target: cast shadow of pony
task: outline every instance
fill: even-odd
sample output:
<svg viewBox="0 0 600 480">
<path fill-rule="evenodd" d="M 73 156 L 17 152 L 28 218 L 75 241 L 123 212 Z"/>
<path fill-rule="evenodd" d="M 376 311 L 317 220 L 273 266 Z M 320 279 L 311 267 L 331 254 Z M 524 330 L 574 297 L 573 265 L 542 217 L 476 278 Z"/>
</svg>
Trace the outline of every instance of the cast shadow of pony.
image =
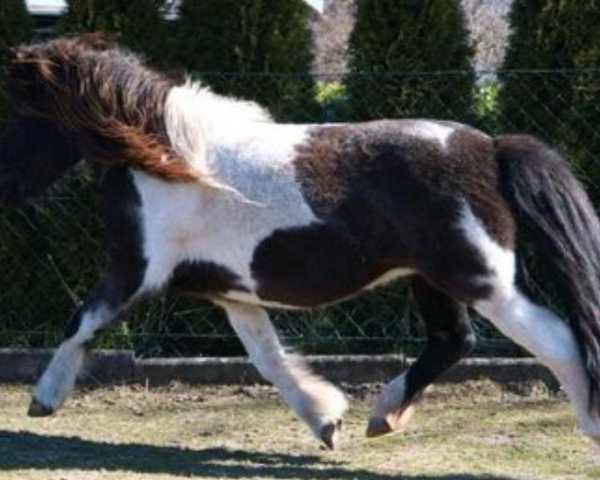
<svg viewBox="0 0 600 480">
<path fill-rule="evenodd" d="M 459 473 L 437 476 L 413 476 L 391 475 L 350 468 L 341 462 L 327 460 L 317 456 L 267 453 L 221 448 L 213 448 L 197 450 L 174 446 L 160 446 L 132 443 L 114 444 L 64 436 L 46 435 L 23 431 L 19 432 L 0 430 L 0 452 L 6 453 L 0 459 L 0 471 L 31 469 L 58 470 L 87 470 L 126 471 L 138 473 L 167 474 L 184 477 L 197 476 L 204 478 L 257 478 L 274 479 L 305 478 L 335 480 L 347 480 L 359 478 L 378 480 L 515 480 L 509 477 L 487 476 L 476 476 Z"/>
</svg>

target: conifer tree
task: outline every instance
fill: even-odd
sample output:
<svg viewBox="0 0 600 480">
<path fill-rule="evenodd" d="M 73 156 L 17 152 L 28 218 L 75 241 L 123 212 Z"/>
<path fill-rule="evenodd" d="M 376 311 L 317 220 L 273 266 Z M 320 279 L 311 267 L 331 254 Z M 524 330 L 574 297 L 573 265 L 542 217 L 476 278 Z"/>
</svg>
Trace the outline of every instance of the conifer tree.
<svg viewBox="0 0 600 480">
<path fill-rule="evenodd" d="M 581 174 L 596 199 L 600 201 L 600 135 L 597 128 L 600 123 L 600 74 L 597 69 L 600 64 L 600 4 L 596 1 L 561 0 L 514 0 L 510 16 L 512 33 L 501 76 L 502 84 L 499 101 L 501 120 L 505 130 L 532 133 L 557 146 Z"/>
<path fill-rule="evenodd" d="M 11 46 L 30 40 L 32 33 L 32 21 L 25 4 L 24 0 L 3 0 L 0 4 L 0 85 L 2 81 L 2 66 L 6 59 L 6 49 Z M 4 88 L 0 88 L 0 128 L 6 112 L 6 103 L 3 97 L 4 93 Z"/>
<path fill-rule="evenodd" d="M 174 54 L 177 64 L 197 74 L 217 92 L 257 101 L 268 109 L 280 120 L 312 120 L 316 112 L 313 81 L 309 74 L 311 62 L 311 38 L 308 26 L 309 8 L 303 0 L 184 0 L 181 8 Z"/>
<path fill-rule="evenodd" d="M 351 119 L 416 116 L 446 118 L 467 121 L 471 111 L 474 77 L 471 67 L 472 51 L 468 45 L 467 34 L 458 0 L 356 0 L 357 12 L 355 27 L 350 39 L 349 51 L 351 72 L 347 78 L 349 113 Z M 437 74 L 449 70 L 456 72 Z"/>
<path fill-rule="evenodd" d="M 152 64 L 161 66 L 166 64 L 168 52 L 168 39 L 166 22 L 161 14 L 162 0 L 68 0 L 66 12 L 60 23 L 59 30 L 64 33 L 102 32 L 123 45 L 135 52 L 142 53 Z"/>
</svg>

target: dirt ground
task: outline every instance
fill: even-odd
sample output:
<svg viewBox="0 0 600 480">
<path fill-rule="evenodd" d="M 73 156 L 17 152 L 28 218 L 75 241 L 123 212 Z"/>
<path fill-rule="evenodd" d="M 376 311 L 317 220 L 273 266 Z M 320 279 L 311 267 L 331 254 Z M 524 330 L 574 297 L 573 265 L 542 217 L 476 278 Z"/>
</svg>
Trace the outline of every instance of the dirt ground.
<svg viewBox="0 0 600 480">
<path fill-rule="evenodd" d="M 344 434 L 339 450 L 331 452 L 322 449 L 303 424 L 294 418 L 273 389 L 266 387 L 192 387 L 175 383 L 163 389 L 124 386 L 78 392 L 56 416 L 42 419 L 29 419 L 25 414 L 28 401 L 28 387 L 0 385 L 0 480 L 161 479 L 197 478 L 208 479 L 375 479 L 513 480 L 520 479 L 600 479 L 600 450 L 579 433 L 566 400 L 537 384 L 507 390 L 484 380 L 459 385 L 434 387 L 427 394 L 405 432 L 377 439 L 366 439 L 364 435 L 369 405 L 377 388 L 366 386 L 350 388 L 353 406 L 346 420 Z"/>
</svg>

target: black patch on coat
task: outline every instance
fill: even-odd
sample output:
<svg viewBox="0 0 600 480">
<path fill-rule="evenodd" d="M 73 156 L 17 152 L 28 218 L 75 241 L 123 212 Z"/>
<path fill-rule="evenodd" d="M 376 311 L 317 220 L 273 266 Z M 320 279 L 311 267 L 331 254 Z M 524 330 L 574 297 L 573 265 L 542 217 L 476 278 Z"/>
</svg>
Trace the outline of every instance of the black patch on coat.
<svg viewBox="0 0 600 480">
<path fill-rule="evenodd" d="M 223 293 L 234 290 L 246 292 L 250 290 L 242 285 L 240 277 L 236 274 L 228 269 L 213 262 L 203 261 L 187 261 L 178 265 L 174 270 L 171 286 L 180 290 L 197 295 L 209 295 Z"/>
<path fill-rule="evenodd" d="M 105 244 L 108 258 L 106 270 L 103 277 L 83 306 L 79 308 L 67 326 L 64 336 L 65 340 L 75 335 L 81 326 L 81 320 L 86 313 L 102 306 L 114 310 L 114 316 L 108 319 L 108 323 L 114 321 L 123 311 L 123 306 L 130 306 L 129 302 L 142 284 L 148 262 L 144 256 L 143 247 L 143 235 L 140 215 L 141 199 L 133 181 L 130 169 L 122 167 L 116 168 L 104 168 L 97 172 L 101 195 L 101 208 L 104 220 L 105 234 Z M 108 327 L 107 324 L 98 326 L 97 334 Z M 84 346 L 88 349 L 91 345 L 91 339 Z"/>
<path fill-rule="evenodd" d="M 449 139 L 448 152 L 448 159 L 452 162 L 456 162 L 464 166 L 456 174 L 455 184 L 458 192 L 463 193 L 476 217 L 482 221 L 488 233 L 500 245 L 505 248 L 514 249 L 516 242 L 516 224 L 509 205 L 506 200 L 502 183 L 502 177 L 501 166 L 497 159 L 494 140 L 471 128 L 462 127 L 455 132 Z"/>
<path fill-rule="evenodd" d="M 105 279 L 95 294 L 97 298 L 107 299 L 111 305 L 117 307 L 134 295 L 141 286 L 148 263 L 143 251 L 143 234 L 140 214 L 141 198 L 134 184 L 131 172 L 126 167 L 106 168 L 100 176 L 101 196 L 101 206 L 105 222 L 106 234 L 106 245 L 108 256 L 108 266 Z"/>
<path fill-rule="evenodd" d="M 115 314 L 109 321 L 109 323 L 117 319 L 119 314 L 123 313 L 124 306 L 130 306 L 130 301 L 142 284 L 147 265 L 147 261 L 143 252 L 143 235 L 140 215 L 141 199 L 133 181 L 131 172 L 125 167 L 102 169 L 99 173 L 99 181 L 101 192 L 101 208 L 105 223 L 105 241 L 108 257 L 107 268 L 101 281 L 83 305 L 75 314 L 65 332 L 65 339 L 72 337 L 79 329 L 83 315 L 90 310 L 103 306 L 114 310 Z M 95 334 L 108 327 L 108 325 L 100 325 Z M 85 346 L 90 347 L 91 340 Z"/>
<path fill-rule="evenodd" d="M 316 128 L 312 133 L 309 140 L 299 147 L 294 166 L 306 200 L 317 215 L 323 217 L 339 208 L 357 189 L 378 188 L 381 181 L 388 175 L 388 187 L 392 189 L 409 186 L 422 195 L 454 200 L 465 199 L 492 236 L 501 245 L 508 248 L 514 246 L 514 221 L 502 192 L 499 169 L 493 140 L 475 129 L 465 126 L 448 122 L 438 122 L 444 125 L 456 127 L 445 150 L 440 147 L 437 141 L 417 137 L 404 132 L 416 122 L 412 120 L 386 121 Z"/>
<path fill-rule="evenodd" d="M 252 270 L 255 277 L 259 282 L 258 294 L 263 299 L 276 301 L 285 304 L 300 306 L 313 306 L 332 302 L 353 294 L 388 270 L 385 264 L 377 261 L 352 234 L 340 226 L 314 224 L 310 226 L 276 231 L 258 246 L 253 257 Z"/>
<path fill-rule="evenodd" d="M 258 283 L 258 294 L 262 298 L 294 305 L 316 305 L 335 301 L 353 294 L 388 270 L 399 267 L 414 269 L 438 288 L 467 303 L 490 295 L 490 285 L 480 282 L 489 272 L 479 252 L 468 243 L 458 224 L 465 200 L 482 220 L 490 233 L 505 247 L 513 241 L 514 223 L 503 198 L 496 188 L 497 180 L 492 141 L 482 134 L 468 129 L 451 137 L 446 153 L 436 142 L 403 133 L 403 128 L 410 126 L 410 121 L 382 121 L 356 125 L 319 127 L 314 130 L 309 141 L 300 147 L 294 165 L 305 199 L 321 222 L 310 226 L 276 231 L 257 246 L 252 263 L 252 272 Z"/>
</svg>

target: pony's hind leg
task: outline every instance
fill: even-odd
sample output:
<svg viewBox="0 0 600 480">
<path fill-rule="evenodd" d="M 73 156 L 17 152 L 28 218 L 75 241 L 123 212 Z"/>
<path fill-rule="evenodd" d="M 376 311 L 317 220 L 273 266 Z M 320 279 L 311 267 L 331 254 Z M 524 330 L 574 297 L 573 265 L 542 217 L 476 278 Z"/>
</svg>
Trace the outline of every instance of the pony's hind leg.
<svg viewBox="0 0 600 480">
<path fill-rule="evenodd" d="M 97 289 L 95 294 L 78 311 L 67 328 L 64 340 L 54 354 L 51 361 L 34 388 L 28 412 L 29 416 L 37 417 L 50 415 L 60 408 L 73 389 L 83 367 L 87 351 L 95 336 L 98 332 L 107 328 L 114 319 L 123 311 L 127 304 L 126 300 L 118 300 L 117 296 L 108 293 L 115 289 L 110 289 L 110 282 L 105 282 Z"/>
<path fill-rule="evenodd" d="M 511 248 L 503 247 L 491 237 L 481 223 L 467 209 L 464 213 L 461 225 L 469 243 L 476 248 L 486 268 L 486 272 L 472 278 L 471 284 L 477 284 L 485 288 L 478 294 L 470 296 L 470 305 L 482 315 L 489 320 L 505 335 L 528 350 L 553 372 L 565 390 L 578 417 L 583 430 L 598 442 L 600 438 L 600 411 L 591 409 L 590 400 L 590 378 L 585 368 L 580 347 L 569 323 L 548 309 L 537 305 L 523 294 L 516 285 L 515 255 Z M 458 296 L 465 294 L 465 290 L 455 283 L 447 283 L 450 292 Z"/>
<path fill-rule="evenodd" d="M 594 411 L 590 408 L 590 381 L 585 369 L 580 349 L 569 324 L 548 309 L 535 304 L 512 285 L 502 285 L 499 278 L 492 296 L 488 299 L 476 302 L 473 307 L 482 315 L 488 319 L 505 335 L 528 350 L 553 372 L 566 392 L 578 417 L 582 430 L 600 444 L 600 412 Z"/>
<path fill-rule="evenodd" d="M 373 437 L 385 434 L 401 429 L 409 419 L 412 413 L 414 404 L 420 397 L 425 388 L 472 350 L 475 343 L 475 336 L 471 327 L 466 306 L 431 286 L 424 280 L 418 277 L 413 280 L 412 291 L 426 326 L 428 340 L 425 349 L 416 361 L 402 374 L 386 385 L 375 403 L 367 429 L 367 436 Z"/>
<path fill-rule="evenodd" d="M 316 436 L 321 439 L 328 448 L 334 449 L 338 438 L 343 414 L 347 408 L 347 402 L 343 393 L 333 385 L 311 372 L 298 357 L 286 354 L 278 339 L 273 326 L 265 310 L 255 306 L 219 301 L 218 304 L 224 308 L 230 322 L 243 344 L 252 362 L 263 376 L 277 387 L 285 400 L 302 420 L 306 422 Z"/>
</svg>

